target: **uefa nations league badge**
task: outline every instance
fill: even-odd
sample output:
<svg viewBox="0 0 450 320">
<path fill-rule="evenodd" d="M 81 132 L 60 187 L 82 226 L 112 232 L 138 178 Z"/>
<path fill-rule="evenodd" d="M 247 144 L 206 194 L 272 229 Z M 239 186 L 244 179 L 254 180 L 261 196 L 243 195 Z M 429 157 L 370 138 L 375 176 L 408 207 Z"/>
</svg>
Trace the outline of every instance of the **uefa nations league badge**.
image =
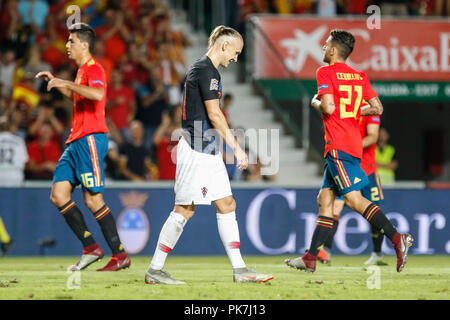
<svg viewBox="0 0 450 320">
<path fill-rule="evenodd" d="M 142 210 L 148 198 L 148 194 L 135 192 L 132 192 L 119 194 L 120 200 L 125 209 L 121 213 L 118 218 L 117 226 L 119 235 L 122 243 L 126 251 L 131 254 L 136 254 L 143 250 L 147 244 L 150 232 L 150 225 L 146 213 Z"/>
</svg>

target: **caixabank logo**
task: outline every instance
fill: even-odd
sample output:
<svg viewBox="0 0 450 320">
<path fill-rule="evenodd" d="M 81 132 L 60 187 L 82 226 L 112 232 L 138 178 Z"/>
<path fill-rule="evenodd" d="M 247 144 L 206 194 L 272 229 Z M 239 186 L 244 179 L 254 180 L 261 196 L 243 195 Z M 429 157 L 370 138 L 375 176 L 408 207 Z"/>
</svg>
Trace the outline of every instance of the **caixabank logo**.
<svg viewBox="0 0 450 320">
<path fill-rule="evenodd" d="M 128 192 L 130 193 L 120 193 L 119 195 L 121 203 L 125 207 L 118 218 L 117 226 L 119 235 L 126 251 L 131 254 L 137 254 L 143 250 L 146 246 L 150 235 L 150 224 L 146 212 L 144 212 L 143 208 L 148 198 L 148 193 Z"/>
</svg>

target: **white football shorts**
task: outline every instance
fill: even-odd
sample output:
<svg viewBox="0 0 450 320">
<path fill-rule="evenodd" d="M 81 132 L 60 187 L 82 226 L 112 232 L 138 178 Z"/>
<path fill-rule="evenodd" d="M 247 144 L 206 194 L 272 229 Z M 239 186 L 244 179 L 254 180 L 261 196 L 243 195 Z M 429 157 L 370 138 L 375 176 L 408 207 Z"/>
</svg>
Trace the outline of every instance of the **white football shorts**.
<svg viewBox="0 0 450 320">
<path fill-rule="evenodd" d="M 176 177 L 174 189 L 175 193 L 175 204 L 178 205 L 209 205 L 214 201 L 230 196 L 232 193 L 229 179 L 221 153 L 214 155 L 199 152 L 192 149 L 182 136 L 178 144 L 177 151 L 177 156 Z"/>
</svg>

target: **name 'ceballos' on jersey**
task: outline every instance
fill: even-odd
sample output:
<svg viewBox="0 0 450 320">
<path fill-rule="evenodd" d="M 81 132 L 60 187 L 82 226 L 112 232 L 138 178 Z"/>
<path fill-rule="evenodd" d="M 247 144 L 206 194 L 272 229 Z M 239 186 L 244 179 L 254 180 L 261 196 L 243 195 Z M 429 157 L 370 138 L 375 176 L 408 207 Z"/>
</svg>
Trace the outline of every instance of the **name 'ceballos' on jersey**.
<svg viewBox="0 0 450 320">
<path fill-rule="evenodd" d="M 213 154 L 217 154 L 220 149 L 218 136 L 208 116 L 205 104 L 205 101 L 210 100 L 220 99 L 222 95 L 221 77 L 217 69 L 206 54 L 190 67 L 185 77 L 184 84 L 184 94 L 182 110 L 182 120 L 183 136 L 190 145 L 193 150 L 204 153 Z"/>
<path fill-rule="evenodd" d="M 362 138 L 360 133 L 359 122 L 361 114 L 361 108 L 363 100 L 367 101 L 378 96 L 373 89 L 367 76 L 364 72 L 353 69 L 343 63 L 335 63 L 332 65 L 320 67 L 316 73 L 319 100 L 322 95 L 329 94 L 333 95 L 334 101 L 336 107 L 334 112 L 330 115 L 322 114 L 325 132 L 325 147 L 324 158 L 330 150 L 340 150 L 354 157 L 362 159 Z"/>
</svg>

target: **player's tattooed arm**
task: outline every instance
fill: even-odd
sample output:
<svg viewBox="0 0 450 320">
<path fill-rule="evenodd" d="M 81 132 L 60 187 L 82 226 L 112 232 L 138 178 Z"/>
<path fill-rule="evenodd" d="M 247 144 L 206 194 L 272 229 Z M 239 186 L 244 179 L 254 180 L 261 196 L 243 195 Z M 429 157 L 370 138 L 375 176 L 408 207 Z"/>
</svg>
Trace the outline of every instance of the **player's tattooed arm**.
<svg viewBox="0 0 450 320">
<path fill-rule="evenodd" d="M 317 97 L 317 93 L 313 98 L 310 105 L 320 112 L 327 115 L 331 115 L 335 110 L 335 107 L 333 95 L 329 94 L 326 94 L 322 95 L 320 101 Z"/>
<path fill-rule="evenodd" d="M 365 107 L 361 109 L 361 116 L 365 116 L 380 115 L 383 113 L 383 106 L 378 96 L 367 101 L 369 105 L 368 107 Z"/>
</svg>

